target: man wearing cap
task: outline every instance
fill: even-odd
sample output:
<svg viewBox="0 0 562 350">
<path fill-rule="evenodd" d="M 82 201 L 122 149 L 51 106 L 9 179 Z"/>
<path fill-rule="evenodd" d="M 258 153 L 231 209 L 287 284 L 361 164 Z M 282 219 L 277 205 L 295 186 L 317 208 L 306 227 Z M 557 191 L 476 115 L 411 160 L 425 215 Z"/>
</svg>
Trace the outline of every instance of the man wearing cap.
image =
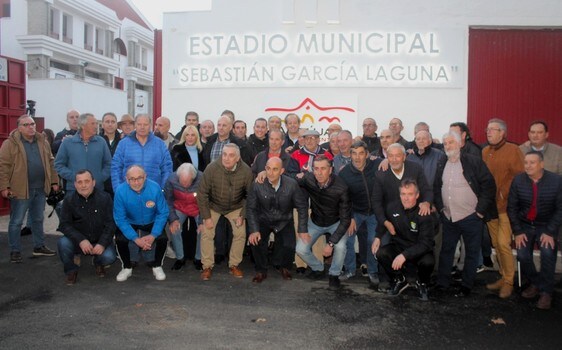
<svg viewBox="0 0 562 350">
<path fill-rule="evenodd" d="M 333 160 L 333 155 L 328 151 L 324 149 L 319 146 L 319 141 L 320 133 L 314 129 L 310 129 L 305 131 L 303 135 L 304 139 L 304 146 L 298 150 L 292 153 L 291 157 L 297 161 L 298 165 L 298 171 L 290 171 L 297 173 L 296 177 L 300 179 L 308 172 L 312 172 L 313 168 L 313 159 L 319 155 L 325 155 L 330 161 Z"/>
<path fill-rule="evenodd" d="M 120 130 L 122 131 L 121 135 L 121 139 L 127 136 L 132 132 L 134 131 L 135 126 L 135 122 L 133 117 L 129 114 L 124 114 L 121 118 L 117 125 Z"/>
</svg>

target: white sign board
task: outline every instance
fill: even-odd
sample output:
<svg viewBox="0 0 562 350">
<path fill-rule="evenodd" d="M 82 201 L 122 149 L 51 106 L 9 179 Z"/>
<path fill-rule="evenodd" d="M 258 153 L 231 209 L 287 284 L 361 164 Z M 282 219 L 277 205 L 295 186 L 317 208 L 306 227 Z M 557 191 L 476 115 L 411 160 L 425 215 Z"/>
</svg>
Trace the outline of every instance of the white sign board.
<svg viewBox="0 0 562 350">
<path fill-rule="evenodd" d="M 0 81 L 8 81 L 8 62 L 6 58 L 0 57 Z"/>
</svg>

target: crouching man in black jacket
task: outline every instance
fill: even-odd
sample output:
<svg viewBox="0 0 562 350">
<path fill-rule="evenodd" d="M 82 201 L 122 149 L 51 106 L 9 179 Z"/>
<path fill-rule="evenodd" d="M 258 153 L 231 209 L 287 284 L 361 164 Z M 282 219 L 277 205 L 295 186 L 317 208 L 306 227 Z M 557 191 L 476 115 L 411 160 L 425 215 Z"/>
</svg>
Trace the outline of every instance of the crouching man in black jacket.
<svg viewBox="0 0 562 350">
<path fill-rule="evenodd" d="M 298 234 L 307 234 L 308 205 L 304 195 L 295 180 L 283 175 L 284 170 L 282 160 L 276 156 L 268 160 L 265 167 L 266 179 L 263 183 L 254 183 L 252 189 L 249 193 L 246 206 L 246 215 L 250 232 L 249 240 L 255 262 L 256 274 L 252 282 L 261 283 L 267 276 L 267 254 L 269 235 L 272 231 L 275 236 L 274 255 L 280 257 L 281 274 L 284 280 L 292 280 L 289 270 L 292 266 L 295 252 L 296 239 L 293 215 L 293 207 L 298 211 Z"/>
<path fill-rule="evenodd" d="M 321 279 L 325 275 L 323 262 L 319 261 L 312 253 L 311 248 L 319 237 L 326 233 L 330 234 L 322 255 L 327 257 L 333 254 L 332 263 L 329 270 L 329 289 L 337 289 L 340 285 L 339 277 L 344 261 L 346 253 L 347 230 L 351 222 L 351 204 L 349 198 L 347 185 L 342 179 L 333 175 L 332 161 L 323 155 L 318 155 L 313 161 L 313 173 L 306 173 L 299 183 L 309 194 L 311 203 L 311 217 L 308 222 L 308 233 L 300 234 L 297 243 L 296 252 L 307 264 L 312 270 L 309 277 L 313 279 Z"/>
<path fill-rule="evenodd" d="M 434 223 L 431 215 L 422 216 L 419 214 L 418 199 L 420 195 L 416 180 L 404 179 L 399 186 L 400 196 L 400 202 L 389 203 L 386 207 L 386 214 L 394 228 L 394 232 L 390 231 L 391 239 L 388 245 L 380 247 L 381 238 L 377 237 L 373 243 L 372 250 L 388 275 L 393 281 L 392 287 L 389 293 L 396 296 L 410 286 L 410 281 L 414 280 L 420 295 L 420 300 L 428 301 L 427 283 L 428 285 L 435 262 L 433 254 L 434 236 Z M 380 231 L 385 229 L 381 226 Z M 404 277 L 404 272 L 408 277 Z"/>
<path fill-rule="evenodd" d="M 94 259 L 95 270 L 98 277 L 105 277 L 105 266 L 112 264 L 116 259 L 116 253 L 113 238 L 116 228 L 113 218 L 113 203 L 109 194 L 95 188 L 95 181 L 90 170 L 79 170 L 76 175 L 74 184 L 76 189 L 63 203 L 61 214 L 59 230 L 65 235 L 58 240 L 58 250 L 60 258 L 64 266 L 64 271 L 66 275 L 65 283 L 72 286 L 76 281 L 79 266 L 74 263 L 74 254 L 93 255 Z"/>
</svg>

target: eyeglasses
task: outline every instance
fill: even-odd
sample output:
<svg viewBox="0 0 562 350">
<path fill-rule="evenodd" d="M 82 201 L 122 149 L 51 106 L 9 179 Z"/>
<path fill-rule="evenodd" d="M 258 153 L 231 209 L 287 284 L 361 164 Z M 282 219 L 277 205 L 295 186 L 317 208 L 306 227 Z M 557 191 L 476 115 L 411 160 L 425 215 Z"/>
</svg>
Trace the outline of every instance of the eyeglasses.
<svg viewBox="0 0 562 350">
<path fill-rule="evenodd" d="M 30 123 L 26 123 L 20 124 L 20 126 L 27 127 L 31 126 L 33 127 L 37 124 L 34 122 Z"/>
<path fill-rule="evenodd" d="M 133 178 L 133 177 L 126 179 L 130 182 L 138 182 L 144 180 L 145 177 L 143 176 L 139 177 L 137 177 Z"/>
<path fill-rule="evenodd" d="M 486 128 L 485 131 L 487 133 L 491 131 L 493 131 L 498 132 L 502 130 L 498 128 Z"/>
</svg>

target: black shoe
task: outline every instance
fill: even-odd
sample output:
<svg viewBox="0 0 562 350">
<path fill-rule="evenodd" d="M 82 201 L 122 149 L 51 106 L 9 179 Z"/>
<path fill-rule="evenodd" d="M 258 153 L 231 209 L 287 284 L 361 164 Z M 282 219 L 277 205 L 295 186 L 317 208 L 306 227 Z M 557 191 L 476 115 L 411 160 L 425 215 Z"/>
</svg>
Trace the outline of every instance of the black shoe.
<svg viewBox="0 0 562 350">
<path fill-rule="evenodd" d="M 336 290 L 340 288 L 341 286 L 341 284 L 338 276 L 331 276 L 330 274 L 329 279 L 329 289 L 332 290 Z"/>
<path fill-rule="evenodd" d="M 183 259 L 176 259 L 175 263 L 174 264 L 171 269 L 172 270 L 178 270 L 182 269 L 182 268 L 185 264 L 185 260 Z"/>
<path fill-rule="evenodd" d="M 31 229 L 28 227 L 23 227 L 20 232 L 20 235 L 23 236 L 31 235 L 32 233 Z"/>
<path fill-rule="evenodd" d="M 392 286 L 389 292 L 389 294 L 393 296 L 397 296 L 401 294 L 403 291 L 409 287 L 409 284 L 403 276 L 402 278 L 395 281 L 394 286 Z"/>
<path fill-rule="evenodd" d="M 136 261 L 131 261 L 131 268 L 133 269 L 137 267 L 138 266 L 138 262 Z"/>
<path fill-rule="evenodd" d="M 316 271 L 312 270 L 307 276 L 309 279 L 318 280 L 325 278 L 325 273 L 322 269 L 322 271 Z"/>
<path fill-rule="evenodd" d="M 423 283 L 420 283 L 419 281 L 417 282 L 416 283 L 416 287 L 419 293 L 419 299 L 423 301 L 427 301 L 429 300 L 428 295 L 428 291 L 427 284 Z"/>
<path fill-rule="evenodd" d="M 21 253 L 16 251 L 14 251 L 10 253 L 10 262 L 13 263 L 21 263 L 23 259 Z"/>
<path fill-rule="evenodd" d="M 452 280 L 453 280 L 457 282 L 461 282 L 462 280 L 462 270 L 455 269 L 451 276 Z"/>
<path fill-rule="evenodd" d="M 300 267 L 296 268 L 296 273 L 299 274 L 305 274 L 306 270 L 307 269 L 303 267 Z"/>
<path fill-rule="evenodd" d="M 369 276 L 368 271 L 367 265 L 365 264 L 361 264 L 360 267 L 361 273 L 363 277 L 367 277 Z"/>
<path fill-rule="evenodd" d="M 391 291 L 390 285 L 388 281 L 380 281 L 380 282 L 377 288 L 376 289 L 378 292 L 386 294 L 390 292 L 390 289 Z"/>
<path fill-rule="evenodd" d="M 193 264 L 194 264 L 196 270 L 201 271 L 203 270 L 203 266 L 202 265 L 201 260 L 194 260 Z"/>
<path fill-rule="evenodd" d="M 467 287 L 463 286 L 460 287 L 460 288 L 455 291 L 454 296 L 457 297 L 461 298 L 462 297 L 468 297 L 471 293 L 471 289 Z"/>
<path fill-rule="evenodd" d="M 33 250 L 33 256 L 52 256 L 56 255 L 56 252 L 52 250 L 45 246 L 41 246 L 43 247 L 35 248 Z"/>
</svg>

